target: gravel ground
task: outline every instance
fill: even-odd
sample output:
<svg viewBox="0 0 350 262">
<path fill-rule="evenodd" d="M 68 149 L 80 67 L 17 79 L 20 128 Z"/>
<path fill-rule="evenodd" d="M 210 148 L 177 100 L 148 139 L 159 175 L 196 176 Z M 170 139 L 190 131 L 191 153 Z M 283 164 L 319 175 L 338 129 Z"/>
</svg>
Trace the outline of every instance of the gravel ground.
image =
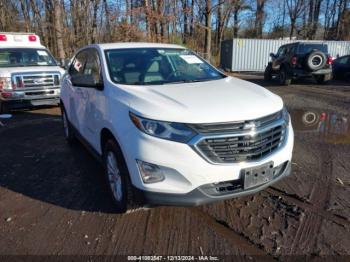
<svg viewBox="0 0 350 262">
<path fill-rule="evenodd" d="M 333 82 L 328 85 L 320 86 L 311 82 L 297 83 L 287 87 L 279 86 L 275 83 L 265 83 L 259 75 L 239 75 L 237 76 L 267 87 L 271 91 L 282 96 L 290 112 L 295 132 L 295 146 L 292 166 L 294 174 L 258 194 L 203 206 L 190 208 L 174 207 L 159 207 L 141 210 L 122 215 L 115 214 L 104 184 L 100 166 L 81 145 L 70 147 L 65 143 L 59 109 L 55 107 L 13 112 L 13 117 L 0 129 L 0 257 L 11 260 L 19 257 L 3 255 L 69 255 L 60 258 L 70 258 L 74 261 L 80 258 L 86 259 L 113 260 L 112 255 L 196 255 L 218 256 L 221 261 L 270 259 L 293 260 L 298 256 L 306 255 L 310 258 L 329 260 L 336 258 L 345 261 L 350 258 L 350 89 L 349 83 Z M 120 257 L 115 261 L 123 261 L 127 257 Z"/>
</svg>

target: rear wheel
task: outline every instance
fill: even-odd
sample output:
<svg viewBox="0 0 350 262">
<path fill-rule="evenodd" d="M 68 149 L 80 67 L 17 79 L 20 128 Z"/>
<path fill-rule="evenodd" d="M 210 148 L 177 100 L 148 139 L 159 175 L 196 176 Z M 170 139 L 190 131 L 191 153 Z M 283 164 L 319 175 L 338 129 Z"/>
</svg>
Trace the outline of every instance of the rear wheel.
<svg viewBox="0 0 350 262">
<path fill-rule="evenodd" d="M 332 76 L 326 75 L 319 75 L 315 76 L 315 79 L 318 84 L 327 84 L 331 77 Z"/>
<path fill-rule="evenodd" d="M 290 85 L 291 83 L 291 79 L 288 75 L 285 68 L 283 67 L 282 67 L 279 72 L 279 81 L 281 85 Z"/>
</svg>

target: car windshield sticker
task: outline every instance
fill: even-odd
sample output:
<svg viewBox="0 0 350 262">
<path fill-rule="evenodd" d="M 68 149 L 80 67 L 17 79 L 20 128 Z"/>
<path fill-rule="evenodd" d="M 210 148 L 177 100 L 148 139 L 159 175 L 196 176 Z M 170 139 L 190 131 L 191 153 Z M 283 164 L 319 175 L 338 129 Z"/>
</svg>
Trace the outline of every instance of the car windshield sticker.
<svg viewBox="0 0 350 262">
<path fill-rule="evenodd" d="M 48 56 L 48 55 L 46 51 L 38 50 L 37 49 L 37 54 L 40 56 Z"/>
<path fill-rule="evenodd" d="M 204 62 L 200 60 L 197 56 L 193 55 L 181 55 L 179 56 L 189 64 L 201 64 Z"/>
</svg>

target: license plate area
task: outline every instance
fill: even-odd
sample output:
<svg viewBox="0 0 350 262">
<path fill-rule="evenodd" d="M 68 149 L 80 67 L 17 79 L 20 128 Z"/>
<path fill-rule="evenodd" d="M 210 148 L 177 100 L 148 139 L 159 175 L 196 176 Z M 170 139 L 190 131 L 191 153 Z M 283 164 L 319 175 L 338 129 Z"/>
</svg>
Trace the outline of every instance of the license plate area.
<svg viewBox="0 0 350 262">
<path fill-rule="evenodd" d="M 274 166 L 272 161 L 267 163 L 260 166 L 256 166 L 251 168 L 247 168 L 242 170 L 243 175 L 244 179 L 244 189 L 248 189 L 256 187 L 264 184 L 272 180 L 274 176 Z"/>
</svg>

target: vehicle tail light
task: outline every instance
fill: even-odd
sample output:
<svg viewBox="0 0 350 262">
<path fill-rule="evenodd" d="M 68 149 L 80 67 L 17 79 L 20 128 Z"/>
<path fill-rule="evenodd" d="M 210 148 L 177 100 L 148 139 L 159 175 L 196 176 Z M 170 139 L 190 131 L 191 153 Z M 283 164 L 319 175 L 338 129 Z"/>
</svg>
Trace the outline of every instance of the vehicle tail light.
<svg viewBox="0 0 350 262">
<path fill-rule="evenodd" d="M 293 56 L 291 60 L 291 64 L 294 65 L 298 64 L 297 63 L 297 57 Z"/>
<path fill-rule="evenodd" d="M 327 64 L 330 65 L 332 64 L 335 59 L 333 56 L 328 56 L 327 60 Z"/>
<path fill-rule="evenodd" d="M 37 39 L 38 38 L 34 35 L 29 35 L 28 38 L 30 42 L 35 42 Z"/>
<path fill-rule="evenodd" d="M 7 41 L 7 36 L 3 34 L 0 34 L 0 41 Z"/>
</svg>

